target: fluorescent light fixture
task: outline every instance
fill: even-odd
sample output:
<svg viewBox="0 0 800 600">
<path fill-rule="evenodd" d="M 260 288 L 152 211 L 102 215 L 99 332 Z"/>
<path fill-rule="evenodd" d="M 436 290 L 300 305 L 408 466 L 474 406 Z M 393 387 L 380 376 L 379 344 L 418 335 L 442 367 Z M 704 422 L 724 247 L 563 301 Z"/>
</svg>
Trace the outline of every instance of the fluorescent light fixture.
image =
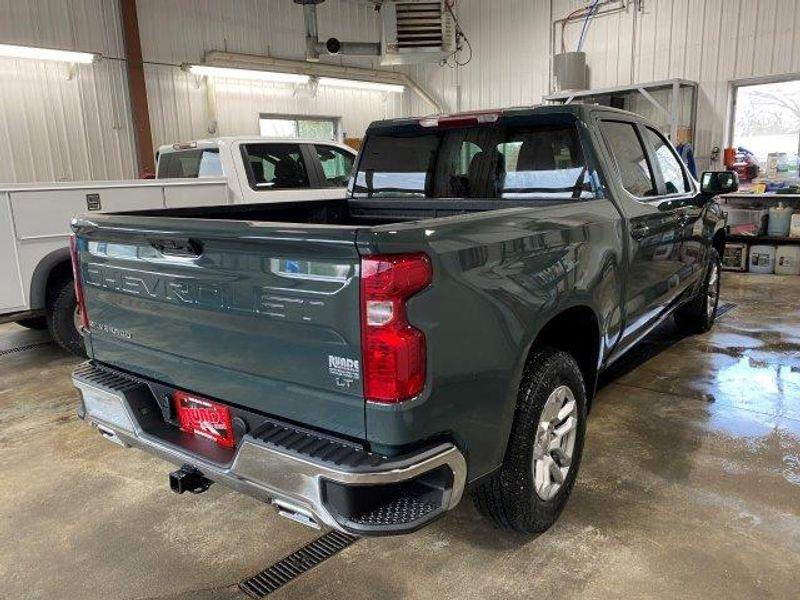
<svg viewBox="0 0 800 600">
<path fill-rule="evenodd" d="M 98 55 L 93 53 L 70 51 L 64 50 L 22 46 L 4 44 L 0 44 L 0 57 L 31 59 L 72 63 L 79 63 L 86 64 L 94 62 Z"/>
<path fill-rule="evenodd" d="M 189 65 L 189 72 L 195 75 L 236 79 L 256 80 L 283 83 L 304 84 L 309 82 L 310 76 L 299 74 L 238 68 L 217 67 L 205 65 Z"/>
<path fill-rule="evenodd" d="M 319 85 L 324 86 L 357 89 L 368 91 L 395 93 L 401 93 L 405 91 L 405 86 L 400 84 L 392 84 L 357 80 L 326 77 L 319 78 Z"/>
</svg>

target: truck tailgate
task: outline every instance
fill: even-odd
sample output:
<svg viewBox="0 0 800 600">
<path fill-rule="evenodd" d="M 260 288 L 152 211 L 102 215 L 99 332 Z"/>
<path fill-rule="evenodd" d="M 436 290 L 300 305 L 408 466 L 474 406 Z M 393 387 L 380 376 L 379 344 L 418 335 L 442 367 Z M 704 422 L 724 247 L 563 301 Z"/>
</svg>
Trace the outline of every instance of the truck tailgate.
<svg viewBox="0 0 800 600">
<path fill-rule="evenodd" d="M 292 226 L 253 222 L 107 215 L 75 223 L 80 266 L 91 327 L 89 351 L 96 360 L 184 389 L 280 417 L 354 437 L 364 437 L 364 404 L 360 374 L 359 260 L 353 228 L 318 225 Z"/>
</svg>

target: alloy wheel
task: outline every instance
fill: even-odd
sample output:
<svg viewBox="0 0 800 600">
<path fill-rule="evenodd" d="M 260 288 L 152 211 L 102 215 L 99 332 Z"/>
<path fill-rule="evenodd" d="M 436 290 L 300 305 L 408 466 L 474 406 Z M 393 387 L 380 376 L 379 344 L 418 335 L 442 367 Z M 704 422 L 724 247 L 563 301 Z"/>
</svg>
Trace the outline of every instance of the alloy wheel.
<svg viewBox="0 0 800 600">
<path fill-rule="evenodd" d="M 557 494 L 566 480 L 571 466 L 576 440 L 578 420 L 578 406 L 572 391 L 568 386 L 563 385 L 556 388 L 549 396 L 542 410 L 535 434 L 532 467 L 536 494 L 544 501 L 549 501 Z"/>
</svg>

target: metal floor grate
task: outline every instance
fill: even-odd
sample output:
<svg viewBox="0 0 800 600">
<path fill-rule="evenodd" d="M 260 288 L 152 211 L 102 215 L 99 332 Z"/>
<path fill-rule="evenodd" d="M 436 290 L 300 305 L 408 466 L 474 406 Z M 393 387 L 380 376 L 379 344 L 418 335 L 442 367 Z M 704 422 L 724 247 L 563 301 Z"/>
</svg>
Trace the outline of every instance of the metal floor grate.
<svg viewBox="0 0 800 600">
<path fill-rule="evenodd" d="M 0 350 L 0 356 L 18 353 L 37 348 L 51 345 L 54 343 L 51 341 L 47 341 L 45 342 L 35 343 L 16 347 L 4 350 Z"/>
<path fill-rule="evenodd" d="M 717 318 L 722 316 L 734 309 L 737 305 L 731 302 L 727 302 L 719 305 L 717 311 Z"/>
<path fill-rule="evenodd" d="M 332 531 L 325 534 L 296 551 L 259 573 L 239 582 L 239 589 L 252 598 L 261 599 L 274 592 L 291 581 L 344 549 L 355 542 L 359 538 L 336 531 Z"/>
</svg>

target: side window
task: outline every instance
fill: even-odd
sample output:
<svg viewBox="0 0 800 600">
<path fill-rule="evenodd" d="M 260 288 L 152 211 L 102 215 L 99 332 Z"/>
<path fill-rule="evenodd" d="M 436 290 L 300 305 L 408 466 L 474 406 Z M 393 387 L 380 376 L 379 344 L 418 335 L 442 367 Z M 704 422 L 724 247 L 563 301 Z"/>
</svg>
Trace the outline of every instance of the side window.
<svg viewBox="0 0 800 600">
<path fill-rule="evenodd" d="M 623 187 L 634 196 L 643 198 L 657 195 L 652 171 L 644 148 L 632 123 L 613 121 L 603 121 L 601 125 L 602 132 L 620 172 Z"/>
<path fill-rule="evenodd" d="M 308 188 L 310 184 L 305 164 L 298 144 L 247 144 L 242 146 L 242 156 L 248 171 L 248 176 L 250 187 L 258 191 L 280 189 Z"/>
<path fill-rule="evenodd" d="M 327 187 L 345 187 L 351 174 L 355 156 L 336 147 L 320 145 L 315 145 L 315 149 L 323 170 L 325 180 L 324 185 Z"/>
<path fill-rule="evenodd" d="M 645 139 L 655 156 L 656 168 L 660 169 L 664 182 L 666 194 L 675 194 L 690 192 L 689 182 L 681 165 L 680 159 L 676 155 L 670 145 L 661 134 L 648 127 L 645 130 Z"/>
<path fill-rule="evenodd" d="M 576 129 L 570 126 L 510 129 L 505 141 L 497 146 L 497 151 L 502 155 L 505 168 L 500 197 L 519 199 L 539 197 L 582 199 L 594 198 L 594 193 Z"/>
<path fill-rule="evenodd" d="M 223 172 L 218 149 L 213 151 L 204 151 L 201 156 L 198 171 L 198 177 L 212 177 L 223 176 Z"/>
</svg>

